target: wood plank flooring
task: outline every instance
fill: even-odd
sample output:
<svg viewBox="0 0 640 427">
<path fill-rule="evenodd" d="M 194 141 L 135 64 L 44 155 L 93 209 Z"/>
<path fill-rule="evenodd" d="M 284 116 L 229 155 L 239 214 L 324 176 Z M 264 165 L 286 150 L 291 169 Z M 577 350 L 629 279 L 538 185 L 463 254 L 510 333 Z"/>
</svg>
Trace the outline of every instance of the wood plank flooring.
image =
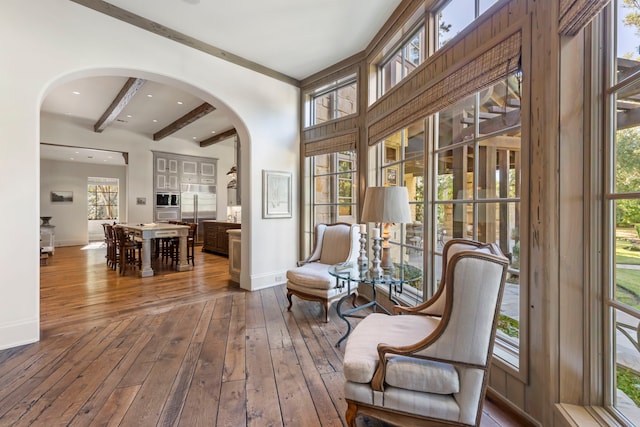
<svg viewBox="0 0 640 427">
<path fill-rule="evenodd" d="M 229 279 L 227 258 L 201 252 L 196 248 L 195 269 L 189 272 L 176 272 L 162 265 L 154 265 L 156 276 L 140 279 L 132 272 L 122 277 L 105 265 L 105 248 L 92 246 L 56 248 L 56 252 L 41 269 L 41 339 L 38 343 L 0 351 L 0 426 L 343 426 L 346 407 L 343 396 L 342 349 L 333 345 L 347 328 L 332 310 L 330 323 L 324 324 L 321 305 L 295 299 L 292 312 L 288 312 L 284 286 L 279 286 L 255 292 L 245 292 Z M 487 400 L 482 423 L 486 427 L 519 425 Z M 378 426 L 375 420 L 358 419 L 361 425 Z"/>
</svg>

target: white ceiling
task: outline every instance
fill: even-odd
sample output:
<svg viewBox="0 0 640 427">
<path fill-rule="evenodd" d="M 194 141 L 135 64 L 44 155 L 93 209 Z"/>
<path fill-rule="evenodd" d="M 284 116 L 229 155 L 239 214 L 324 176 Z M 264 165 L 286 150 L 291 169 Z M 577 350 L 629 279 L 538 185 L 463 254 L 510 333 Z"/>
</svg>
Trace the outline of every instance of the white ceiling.
<svg viewBox="0 0 640 427">
<path fill-rule="evenodd" d="M 106 0 L 111 4 L 236 55 L 300 80 L 365 49 L 368 44 L 399 4 L 399 0 L 177 0 Z"/>
<path fill-rule="evenodd" d="M 106 2 L 208 44 L 298 80 L 302 79 L 365 49 L 401 0 L 146 0 L 109 0 Z M 110 126 L 150 137 L 204 102 L 181 90 L 151 81 L 147 81 Z M 59 120 L 80 121 L 90 127 L 97 122 L 126 82 L 126 77 L 105 76 L 87 78 L 70 82 L 52 90 L 43 103 L 41 111 L 55 115 Z M 216 110 L 170 135 L 173 137 L 197 143 L 232 128 L 230 121 Z M 81 151 L 77 148 L 69 150 L 42 144 L 41 158 L 63 159 L 78 158 L 97 163 L 113 162 L 113 152 L 102 156 L 95 150 Z"/>
</svg>

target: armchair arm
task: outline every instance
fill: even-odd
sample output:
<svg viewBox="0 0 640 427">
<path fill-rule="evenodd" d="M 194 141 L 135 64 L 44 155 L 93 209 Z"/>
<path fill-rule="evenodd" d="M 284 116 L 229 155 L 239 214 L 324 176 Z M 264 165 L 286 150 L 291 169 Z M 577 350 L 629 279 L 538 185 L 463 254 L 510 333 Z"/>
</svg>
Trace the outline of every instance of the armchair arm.
<svg viewBox="0 0 640 427">
<path fill-rule="evenodd" d="M 418 314 L 416 315 L 426 314 L 422 312 L 429 307 L 434 304 L 437 299 L 434 297 L 416 306 L 407 306 L 395 305 L 393 308 L 393 315 L 404 314 Z"/>
<path fill-rule="evenodd" d="M 440 286 L 437 292 L 428 300 L 418 305 L 409 307 L 397 305 L 393 307 L 393 315 L 404 314 L 431 315 L 441 317 L 444 309 L 444 298 L 441 302 L 440 300 L 445 297 L 443 295 L 444 287 Z M 434 312 L 425 313 L 425 310 L 429 309 L 430 307 L 435 306 L 439 301 L 440 303 L 440 307 L 435 307 Z"/>
</svg>

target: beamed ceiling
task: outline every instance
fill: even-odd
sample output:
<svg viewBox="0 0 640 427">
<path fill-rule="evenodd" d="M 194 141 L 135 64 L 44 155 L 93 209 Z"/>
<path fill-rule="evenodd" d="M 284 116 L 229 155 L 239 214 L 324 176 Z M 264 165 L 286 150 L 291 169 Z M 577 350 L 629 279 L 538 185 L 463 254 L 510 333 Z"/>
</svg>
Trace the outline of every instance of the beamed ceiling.
<svg viewBox="0 0 640 427">
<path fill-rule="evenodd" d="M 325 0 L 321 2 L 309 0 L 248 0 L 237 2 L 206 0 L 68 0 L 76 4 L 135 26 L 288 83 L 298 85 L 299 81 L 363 50 L 399 4 L 401 0 Z M 50 91 L 42 106 L 42 112 L 54 116 L 56 120 L 71 121 L 90 127 L 96 132 L 107 132 L 111 129 L 121 129 L 148 137 L 156 141 L 169 137 L 186 140 L 203 147 L 222 142 L 234 141 L 235 131 L 229 119 L 212 105 L 180 89 L 137 77 L 102 76 L 82 79 L 64 84 Z M 75 146 L 72 152 L 62 148 L 42 144 L 41 157 L 68 160 L 71 155 L 93 163 L 107 161 L 95 151 L 86 152 Z M 314 31 L 315 23 L 330 23 L 331 32 L 326 30 L 327 26 L 317 24 L 318 31 Z M 114 153 L 105 153 L 112 158 Z"/>
</svg>

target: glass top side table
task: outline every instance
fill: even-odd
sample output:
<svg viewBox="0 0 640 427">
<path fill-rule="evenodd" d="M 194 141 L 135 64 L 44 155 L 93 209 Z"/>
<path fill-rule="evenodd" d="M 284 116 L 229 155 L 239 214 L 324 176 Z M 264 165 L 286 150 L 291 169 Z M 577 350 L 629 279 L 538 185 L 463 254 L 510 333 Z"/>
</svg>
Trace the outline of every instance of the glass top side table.
<svg viewBox="0 0 640 427">
<path fill-rule="evenodd" d="M 403 268 L 396 268 L 393 276 L 374 277 L 369 270 L 365 275 L 361 275 L 357 266 L 350 268 L 345 268 L 342 264 L 337 264 L 330 267 L 328 271 L 330 275 L 336 278 L 337 283 L 337 287 L 342 288 L 346 287 L 347 291 L 343 297 L 341 297 L 336 306 L 338 316 L 347 323 L 347 331 L 336 344 L 337 348 L 348 337 L 352 329 L 352 327 L 347 317 L 359 317 L 352 315 L 356 312 L 371 307 L 375 313 L 378 307 L 387 314 L 391 314 L 377 300 L 377 285 L 388 286 L 388 292 L 389 300 L 395 304 L 400 304 L 392 297 L 393 293 L 400 294 L 405 283 Z M 369 285 L 372 289 L 372 300 L 362 305 L 355 305 L 355 295 L 359 284 Z M 354 307 L 343 311 L 342 306 L 343 302 L 353 294 Z"/>
</svg>

